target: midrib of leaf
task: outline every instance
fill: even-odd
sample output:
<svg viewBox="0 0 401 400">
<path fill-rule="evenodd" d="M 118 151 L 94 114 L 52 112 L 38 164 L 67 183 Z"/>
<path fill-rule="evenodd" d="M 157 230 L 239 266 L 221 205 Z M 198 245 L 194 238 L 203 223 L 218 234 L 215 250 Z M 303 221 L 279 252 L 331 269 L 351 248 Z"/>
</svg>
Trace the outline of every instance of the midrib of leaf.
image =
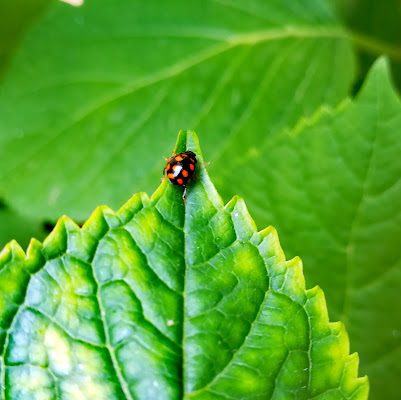
<svg viewBox="0 0 401 400">
<path fill-rule="evenodd" d="M 284 26 L 279 29 L 273 29 L 260 31 L 252 33 L 234 35 L 227 37 L 226 42 L 231 43 L 235 46 L 248 44 L 249 45 L 254 45 L 258 43 L 293 37 L 296 38 L 329 38 L 346 39 L 347 37 L 346 31 L 341 27 L 329 25 L 323 25 L 310 28 L 302 26 L 297 27 L 291 26 Z"/>
<path fill-rule="evenodd" d="M 184 216 L 183 230 L 184 260 L 184 272 L 183 283 L 182 306 L 182 331 L 181 347 L 182 351 L 181 358 L 182 359 L 181 366 L 181 398 L 184 399 L 187 376 L 186 371 L 184 367 L 186 364 L 185 360 L 186 356 L 184 351 L 185 345 L 186 333 L 185 329 L 187 321 L 188 321 L 186 313 L 187 274 L 187 269 L 188 263 L 187 254 L 186 247 L 187 249 L 186 236 L 186 232 L 187 214 L 185 209 Z M 185 143 L 183 140 L 181 149 L 178 146 L 178 141 L 174 151 L 178 152 L 187 150 L 187 138 L 185 135 Z"/>
<path fill-rule="evenodd" d="M 265 292 L 264 297 L 260 303 L 258 310 L 250 324 L 249 330 L 243 338 L 242 342 L 238 348 L 233 351 L 232 355 L 227 364 L 202 387 L 189 393 L 185 393 L 185 376 L 183 380 L 183 390 L 184 398 L 192 398 L 203 393 L 209 389 L 213 393 L 212 385 L 225 375 L 230 368 L 235 364 L 236 358 L 246 346 L 251 335 L 258 321 L 265 306 L 269 294 L 273 292 L 271 286 L 273 277 L 269 276 L 269 286 Z M 240 237 L 237 235 L 236 239 L 227 247 L 220 248 L 218 252 L 211 257 L 212 260 L 218 255 L 226 251 L 240 242 L 246 242 L 256 249 L 263 260 L 264 258 L 259 247 L 262 241 L 263 236 L 263 232 L 254 232 L 250 238 Z M 280 294 L 286 296 L 292 301 L 298 304 L 305 312 L 308 317 L 308 332 L 309 336 L 308 355 L 309 362 L 308 377 L 308 391 L 309 391 L 311 376 L 311 356 L 310 354 L 312 343 L 311 329 L 309 316 L 304 305 L 300 302 L 289 296 L 285 293 L 280 292 Z M 185 332 L 185 325 L 187 321 L 185 303 L 185 288 L 184 291 L 184 306 L 183 317 L 184 321 L 183 330 L 183 360 L 185 357 L 185 346 L 184 342 L 186 337 Z M 212 219 L 221 212 L 225 212 L 226 207 L 219 205 L 215 205 L 216 211 Z M 296 258 L 289 262 L 300 263 L 299 258 Z M 277 371 L 276 381 L 280 374 L 281 368 Z M 265 260 L 266 273 L 268 276 L 268 268 Z M 191 268 L 196 268 L 200 265 L 190 265 Z M 202 263 L 203 264 L 210 262 L 210 258 Z M 288 356 L 282 360 L 284 365 Z M 272 394 L 272 398 L 277 387 L 276 385 Z M 234 198 L 231 202 L 236 202 L 238 198 Z M 203 314 L 197 314 L 197 318 Z M 186 260 L 186 265 L 190 264 Z M 215 304 L 213 308 L 218 307 Z M 185 273 L 188 271 L 186 267 Z M 176 150 L 174 151 L 180 151 L 180 149 Z M 194 233 L 192 230 L 190 233 Z"/>
<path fill-rule="evenodd" d="M 235 3 L 228 2 L 225 0 L 211 0 L 214 2 L 218 4 L 220 4 L 226 7 L 226 8 L 230 8 L 234 10 L 239 11 L 244 14 L 247 15 L 266 21 L 270 22 L 267 15 L 263 15 L 262 13 L 256 13 L 252 11 L 251 11 L 247 8 L 242 7 L 238 4 L 233 4 Z M 287 7 L 295 14 L 300 13 L 301 15 L 305 15 L 304 12 L 305 11 L 302 7 L 298 7 L 298 3 L 294 2 L 292 2 L 287 4 Z M 321 3 L 316 3 L 320 5 L 324 4 L 324 2 L 323 2 L 319 2 Z M 327 11 L 327 8 L 323 13 Z"/>
<path fill-rule="evenodd" d="M 393 44 L 359 32 L 352 30 L 348 31 L 348 37 L 356 44 L 368 52 L 374 55 L 379 55 L 386 54 L 394 60 L 401 62 L 401 48 Z"/>
<path fill-rule="evenodd" d="M 93 273 L 93 278 L 96 283 L 96 296 L 99 306 L 100 316 L 102 323 L 105 336 L 105 345 L 110 355 L 112 361 L 113 367 L 119 382 L 121 388 L 127 400 L 134 400 L 130 392 L 128 385 L 123 376 L 122 372 L 115 354 L 115 350 L 111 344 L 109 332 L 106 319 L 106 314 L 101 297 L 100 292 L 99 294 L 100 282 L 96 276 L 95 269 L 91 262 L 91 269 Z"/>
<path fill-rule="evenodd" d="M 340 318 L 343 322 L 348 320 L 348 311 L 351 304 L 351 297 L 350 293 L 351 287 L 351 271 L 354 267 L 351 258 L 354 251 L 353 242 L 354 233 L 358 225 L 358 220 L 362 206 L 365 200 L 367 193 L 368 183 L 372 166 L 372 161 L 376 146 L 378 136 L 379 112 L 379 96 L 376 96 L 375 111 L 377 117 L 375 118 L 376 122 L 374 129 L 374 134 L 368 158 L 365 176 L 364 176 L 361 189 L 361 193 L 359 201 L 356 206 L 354 215 L 351 222 L 348 238 L 345 248 L 345 274 L 346 272 L 345 280 L 344 297 L 343 306 L 340 314 Z"/>
</svg>

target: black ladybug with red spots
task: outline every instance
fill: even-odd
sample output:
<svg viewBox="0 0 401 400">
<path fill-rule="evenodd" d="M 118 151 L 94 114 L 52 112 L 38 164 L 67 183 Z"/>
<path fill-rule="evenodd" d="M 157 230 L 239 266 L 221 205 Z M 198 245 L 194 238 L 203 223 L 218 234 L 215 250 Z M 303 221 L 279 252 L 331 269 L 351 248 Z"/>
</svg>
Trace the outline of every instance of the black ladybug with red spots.
<svg viewBox="0 0 401 400">
<path fill-rule="evenodd" d="M 167 177 L 172 184 L 181 186 L 185 187 L 184 188 L 183 198 L 185 202 L 186 185 L 190 182 L 195 178 L 197 161 L 195 153 L 191 151 L 186 151 L 184 152 L 175 154 L 167 160 L 168 162 L 163 172 Z"/>
</svg>

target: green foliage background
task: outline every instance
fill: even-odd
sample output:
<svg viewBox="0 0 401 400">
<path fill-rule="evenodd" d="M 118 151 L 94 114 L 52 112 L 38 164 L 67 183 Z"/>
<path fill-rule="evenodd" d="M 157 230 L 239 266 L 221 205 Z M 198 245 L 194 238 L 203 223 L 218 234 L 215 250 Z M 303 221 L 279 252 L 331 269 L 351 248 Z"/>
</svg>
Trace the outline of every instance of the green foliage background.
<svg viewBox="0 0 401 400">
<path fill-rule="evenodd" d="M 401 83 L 401 58 L 400 1 L 326 1 L 254 0 L 246 3 L 230 0 L 190 2 L 174 1 L 162 6 L 160 1 L 88 1 L 80 8 L 45 0 L 9 2 L 0 1 L 0 172 L 2 207 L 0 211 L 0 232 L 2 244 L 16 237 L 25 246 L 31 236 L 45 237 L 43 224 L 65 214 L 77 220 L 85 220 L 98 203 L 105 203 L 117 209 L 132 193 L 145 190 L 150 193 L 156 188 L 164 164 L 161 156 L 169 154 L 179 128 L 197 129 L 213 181 L 227 202 L 235 193 L 244 197 L 259 229 L 274 224 L 288 257 L 299 255 L 303 260 L 308 288 L 319 283 L 325 292 L 331 319 L 344 321 L 350 336 L 351 350 L 360 353 L 360 373 L 370 376 L 371 399 L 397 399 L 401 390 L 401 317 L 399 311 L 401 305 L 400 218 L 401 139 L 399 132 L 401 109 L 396 87 Z M 386 53 L 390 62 L 378 61 L 366 81 L 365 75 L 377 57 Z"/>
</svg>

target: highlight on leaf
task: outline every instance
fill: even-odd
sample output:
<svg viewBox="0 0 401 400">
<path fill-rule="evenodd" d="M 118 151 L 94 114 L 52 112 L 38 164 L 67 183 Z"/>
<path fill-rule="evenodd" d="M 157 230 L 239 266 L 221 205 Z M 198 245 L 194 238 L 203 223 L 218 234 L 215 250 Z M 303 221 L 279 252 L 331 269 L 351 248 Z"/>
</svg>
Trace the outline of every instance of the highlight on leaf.
<svg viewBox="0 0 401 400">
<path fill-rule="evenodd" d="M 97 208 L 91 217 L 81 228 L 67 217 L 62 217 L 43 244 L 33 238 L 26 254 L 14 240 L 0 254 L 0 298 L 1 398 L 6 399 L 167 399 L 368 399 L 368 377 L 358 378 L 358 355 L 349 355 L 348 336 L 342 323 L 329 323 L 323 292 L 317 287 L 306 291 L 300 258 L 286 260 L 273 227 L 258 232 L 243 200 L 236 196 L 225 206 L 208 176 L 205 166 L 197 165 L 198 180 L 188 186 L 185 206 L 182 199 L 182 189 L 164 180 L 151 199 L 144 193 L 136 194 L 117 212 L 103 206 Z M 194 151 L 202 162 L 198 139 L 192 131 L 180 131 L 175 152 Z"/>
</svg>

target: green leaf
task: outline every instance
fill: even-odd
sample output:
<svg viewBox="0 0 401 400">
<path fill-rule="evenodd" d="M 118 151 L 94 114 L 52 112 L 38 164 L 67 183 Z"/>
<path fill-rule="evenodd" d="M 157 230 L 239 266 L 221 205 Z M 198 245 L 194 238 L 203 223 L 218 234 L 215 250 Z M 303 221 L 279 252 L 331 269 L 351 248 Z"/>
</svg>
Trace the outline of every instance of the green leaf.
<svg viewBox="0 0 401 400">
<path fill-rule="evenodd" d="M 5 0 L 0 0 L 0 78 L 1 78 L 9 63 L 9 59 L 15 50 L 15 48 L 28 28 L 34 20 L 38 18 L 52 1 L 53 0 L 15 0 L 11 1 Z"/>
<path fill-rule="evenodd" d="M 234 146 L 213 167 L 222 172 L 214 177 L 224 199 L 233 194 L 233 187 L 238 194 L 246 193 L 249 208 L 259 223 L 275 225 L 280 232 L 283 245 L 291 256 L 299 254 L 305 262 L 305 273 L 309 283 L 321 285 L 327 297 L 331 317 L 345 322 L 351 338 L 352 349 L 360 354 L 362 371 L 370 376 L 372 384 L 372 399 L 398 399 L 401 391 L 401 383 L 398 378 L 401 374 L 401 315 L 398 311 L 401 307 L 401 265 L 400 260 L 401 222 L 400 217 L 401 195 L 401 159 L 399 155 L 401 151 L 401 103 L 391 84 L 387 63 L 383 59 L 378 61 L 369 76 L 366 85 L 355 101 L 348 100 L 335 110 L 324 108 L 313 118 L 305 121 L 293 130 L 283 132 L 242 153 Z M 225 171 L 240 170 L 246 180 Z"/>
<path fill-rule="evenodd" d="M 53 232 L 42 244 L 33 239 L 26 253 L 13 241 L 1 252 L 0 263 L 1 335 L 2 363 L 1 376 L 2 398 L 23 400 L 42 399 L 216 399 L 368 399 L 368 378 L 357 378 L 358 356 L 349 354 L 348 336 L 342 323 L 329 323 L 323 292 L 317 287 L 306 291 L 299 257 L 286 261 L 273 227 L 257 232 L 243 200 L 235 196 L 225 207 L 208 177 L 204 166 L 198 165 L 198 180 L 189 186 L 185 206 L 182 200 L 182 188 L 170 185 L 166 179 L 151 198 L 138 193 L 116 213 L 106 207 L 99 207 L 81 229 L 67 217 L 60 218 Z M 194 132 L 181 131 L 175 151 L 192 150 L 203 160 Z"/>
<path fill-rule="evenodd" d="M 336 104 L 346 95 L 354 73 L 353 57 L 347 35 L 337 20 L 328 0 L 280 1 L 252 0 L 245 5 L 239 0 L 206 0 L 194 3 L 181 0 L 169 1 L 160 13 L 160 1 L 88 0 L 78 9 L 58 2 L 32 30 L 17 55 L 0 90 L 0 165 L 1 195 L 20 212 L 40 218 L 54 219 L 65 212 L 77 219 L 85 219 L 97 204 L 106 203 L 116 207 L 135 191 L 144 190 L 151 192 L 163 166 L 162 160 L 154 162 L 154 154 L 167 154 L 169 150 L 166 144 L 182 126 L 201 131 L 205 147 L 211 161 L 226 144 L 234 140 L 239 148 L 251 138 L 255 143 L 281 128 L 294 125 L 301 116 L 311 115 L 321 103 Z"/>
<path fill-rule="evenodd" d="M 390 59 L 394 81 L 400 92 L 401 90 L 401 31 L 399 28 L 401 24 L 401 3 L 397 0 L 390 0 L 379 2 L 372 0 L 335 0 L 349 29 L 354 31 L 357 52 L 359 64 L 359 72 L 356 87 L 359 90 L 370 68 L 377 57 L 381 54 L 386 54 Z"/>
</svg>

